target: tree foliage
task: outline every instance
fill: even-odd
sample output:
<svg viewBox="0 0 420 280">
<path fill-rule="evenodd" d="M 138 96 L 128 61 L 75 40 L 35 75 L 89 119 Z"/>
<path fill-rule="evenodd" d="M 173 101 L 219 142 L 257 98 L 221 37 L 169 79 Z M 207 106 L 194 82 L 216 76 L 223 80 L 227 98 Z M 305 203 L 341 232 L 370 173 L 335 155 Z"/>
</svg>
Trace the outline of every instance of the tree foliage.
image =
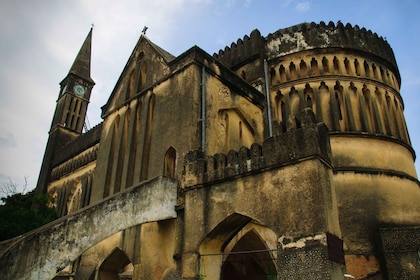
<svg viewBox="0 0 420 280">
<path fill-rule="evenodd" d="M 6 197 L 1 198 L 0 213 L 0 241 L 15 237 L 30 231 L 51 221 L 58 217 L 55 208 L 51 207 L 52 203 L 52 198 L 47 194 L 36 195 L 34 191 L 32 191 L 25 194 L 21 193 L 17 193 L 11 194 Z"/>
</svg>

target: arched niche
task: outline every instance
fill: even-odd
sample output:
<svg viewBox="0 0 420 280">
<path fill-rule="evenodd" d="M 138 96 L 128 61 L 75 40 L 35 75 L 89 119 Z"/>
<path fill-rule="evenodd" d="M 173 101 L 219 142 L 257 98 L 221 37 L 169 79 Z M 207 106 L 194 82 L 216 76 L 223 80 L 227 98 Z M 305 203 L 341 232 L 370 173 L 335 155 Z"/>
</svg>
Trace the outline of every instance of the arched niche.
<svg viewBox="0 0 420 280">
<path fill-rule="evenodd" d="M 176 175 L 175 170 L 176 172 L 176 150 L 172 147 L 170 147 L 165 154 L 164 161 L 164 166 L 163 175 L 170 178 L 174 178 L 175 180 Z"/>
</svg>

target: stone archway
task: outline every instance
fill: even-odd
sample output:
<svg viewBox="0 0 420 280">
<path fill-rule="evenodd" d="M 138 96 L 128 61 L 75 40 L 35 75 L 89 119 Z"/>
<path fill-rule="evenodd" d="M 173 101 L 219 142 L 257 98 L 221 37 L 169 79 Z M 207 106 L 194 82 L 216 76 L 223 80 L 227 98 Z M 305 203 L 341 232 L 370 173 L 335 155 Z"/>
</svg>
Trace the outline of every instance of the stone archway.
<svg viewBox="0 0 420 280">
<path fill-rule="evenodd" d="M 124 252 L 120 248 L 115 248 L 111 253 L 102 263 L 99 267 L 98 276 L 98 280 L 110 280 L 131 279 L 132 277 L 132 265 L 130 260 Z"/>
<path fill-rule="evenodd" d="M 88 206 L 81 211 L 77 211 L 36 230 L 20 237 L 20 239 L 0 255 L 0 274 L 5 279 L 52 279 L 60 271 L 76 259 L 85 251 L 99 242 L 124 229 L 137 225 L 149 222 L 176 218 L 177 214 L 175 210 L 178 181 L 160 176 L 128 189 L 104 200 L 99 203 Z"/>
<path fill-rule="evenodd" d="M 250 230 L 236 243 L 223 262 L 221 270 L 221 279 L 226 280 L 232 279 L 251 280 L 258 280 L 277 279 L 277 272 L 275 264 L 273 261 L 273 256 L 271 250 L 267 248 L 260 236 L 253 230 Z"/>
<path fill-rule="evenodd" d="M 226 279 L 250 279 L 254 280 L 265 279 L 277 279 L 277 273 L 276 261 L 277 257 L 277 236 L 273 231 L 266 227 L 257 223 L 248 217 L 235 213 L 226 218 L 207 234 L 199 248 L 199 276 L 207 280 Z"/>
</svg>

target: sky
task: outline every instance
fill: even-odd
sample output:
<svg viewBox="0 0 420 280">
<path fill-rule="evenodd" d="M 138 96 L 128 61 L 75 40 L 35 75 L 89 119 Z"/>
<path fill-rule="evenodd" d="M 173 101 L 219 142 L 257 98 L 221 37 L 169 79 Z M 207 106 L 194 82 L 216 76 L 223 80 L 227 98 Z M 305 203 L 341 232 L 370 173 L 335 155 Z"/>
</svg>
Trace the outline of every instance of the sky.
<svg viewBox="0 0 420 280">
<path fill-rule="evenodd" d="M 420 64 L 420 32 L 420 0 L 354 0 L 350 1 L 330 0 L 191 0 L 127 0 L 123 1 L 107 0 L 36 0 L 1 0 L 0 8 L 0 186 L 12 182 L 28 192 L 36 186 L 61 80 L 66 76 L 86 36 L 93 24 L 91 76 L 97 84 L 93 89 L 88 111 L 88 119 L 91 127 L 100 122 L 101 107 L 106 103 L 139 37 L 144 26 L 148 27 L 147 38 L 177 57 L 195 44 L 211 55 L 257 29 L 265 36 L 280 29 L 304 22 L 343 22 L 369 29 L 386 39 L 394 50 L 402 79 L 401 94 L 405 104 L 405 115 L 413 147 L 420 156 L 420 92 L 420 74 L 417 70 Z M 420 164 L 418 159 L 415 166 L 419 174 Z"/>
</svg>

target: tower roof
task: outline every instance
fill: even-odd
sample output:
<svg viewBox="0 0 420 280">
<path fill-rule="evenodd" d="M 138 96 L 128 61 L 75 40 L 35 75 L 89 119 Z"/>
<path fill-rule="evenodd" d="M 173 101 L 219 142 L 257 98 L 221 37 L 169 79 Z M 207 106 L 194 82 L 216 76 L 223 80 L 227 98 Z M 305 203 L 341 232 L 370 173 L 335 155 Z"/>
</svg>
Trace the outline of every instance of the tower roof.
<svg viewBox="0 0 420 280">
<path fill-rule="evenodd" d="M 71 73 L 76 75 L 84 79 L 93 83 L 94 83 L 93 79 L 90 77 L 91 61 L 91 50 L 92 32 L 92 28 L 91 28 L 80 50 L 75 59 L 71 68 L 70 69 L 69 74 Z"/>
</svg>

